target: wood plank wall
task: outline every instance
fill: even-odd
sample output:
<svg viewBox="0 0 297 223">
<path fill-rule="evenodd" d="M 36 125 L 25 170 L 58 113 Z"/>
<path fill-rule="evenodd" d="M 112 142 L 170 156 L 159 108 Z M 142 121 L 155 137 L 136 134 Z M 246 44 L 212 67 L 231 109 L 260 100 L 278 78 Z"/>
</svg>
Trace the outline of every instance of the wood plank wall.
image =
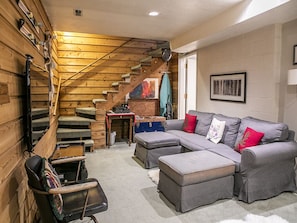
<svg viewBox="0 0 297 223">
<path fill-rule="evenodd" d="M 20 33 L 17 27 L 17 21 L 22 17 L 26 22 L 26 27 L 42 40 L 45 30 L 51 30 L 51 26 L 40 1 L 28 0 L 22 0 L 33 13 L 37 20 L 43 22 L 42 31 L 38 34 L 25 16 L 19 9 L 15 0 L 1 1 L 0 8 L 0 48 L 1 52 L 0 59 L 0 68 L 1 86 L 7 86 L 7 90 L 3 91 L 6 98 L 0 105 L 0 164 L 1 169 L 0 176 L 0 207 L 1 211 L 0 222 L 34 222 L 36 218 L 35 214 L 37 209 L 33 196 L 27 186 L 27 179 L 24 167 L 25 160 L 28 156 L 24 152 L 26 148 L 24 139 L 23 122 L 24 82 L 25 54 L 31 54 L 34 58 L 34 63 L 43 65 L 44 61 L 42 50 L 38 50 L 31 42 Z M 62 97 L 59 103 L 60 109 L 55 116 L 51 115 L 49 130 L 34 148 L 35 153 L 46 157 L 50 156 L 56 143 L 57 118 L 59 114 L 66 115 L 74 114 L 74 107 L 88 107 L 93 105 L 91 99 L 96 98 L 103 98 L 102 91 L 109 89 L 112 82 L 119 80 L 121 75 L 130 71 L 130 67 L 136 65 L 145 55 L 148 50 L 155 47 L 155 42 L 150 40 L 145 41 L 139 40 L 130 42 L 120 50 L 105 57 L 107 53 L 128 40 L 127 38 L 111 37 L 89 34 L 76 34 L 71 36 L 61 32 L 55 32 L 57 39 L 52 42 L 52 53 L 55 64 L 53 83 L 57 86 L 59 74 L 65 80 L 99 57 L 105 58 L 98 63 L 101 68 L 92 67 L 78 75 L 72 80 L 65 82 L 65 86 L 62 90 Z M 173 87 L 173 99 L 177 101 L 177 59 L 170 62 Z"/>
<path fill-rule="evenodd" d="M 26 58 L 24 54 L 31 54 L 34 58 L 34 63 L 41 65 L 44 63 L 43 54 L 43 49 L 38 50 L 18 29 L 17 23 L 20 18 L 25 19 L 25 26 L 40 40 L 44 39 L 43 33 L 47 30 L 51 31 L 51 26 L 40 1 L 30 0 L 22 0 L 33 13 L 37 21 L 43 23 L 40 33 L 37 33 L 27 18 L 19 8 L 15 0 L 6 0 L 1 2 L 0 7 L 0 25 L 1 29 L 0 36 L 0 81 L 8 86 L 8 91 L 9 101 L 0 105 L 0 133 L 1 137 L 0 142 L 0 192 L 1 196 L 0 203 L 0 222 L 6 222 L 21 223 L 26 222 L 30 223 L 35 221 L 35 215 L 37 208 L 32 194 L 27 185 L 27 177 L 25 171 L 24 165 L 25 159 L 29 156 L 25 152 L 26 148 L 24 137 L 23 125 L 24 121 L 23 107 L 24 99 L 24 85 L 25 81 L 24 72 Z M 54 117 L 51 120 L 51 127 L 42 140 L 35 146 L 35 152 L 43 156 L 48 156 L 53 150 L 55 143 L 56 121 Z"/>
<path fill-rule="evenodd" d="M 131 39 L 122 37 L 108 36 L 103 35 L 63 32 L 56 31 L 55 33 L 57 40 L 57 49 L 59 69 L 59 74 L 62 78 L 62 84 L 59 103 L 61 115 L 75 115 L 75 108 L 80 107 L 93 107 L 92 99 L 103 99 L 106 97 L 101 93 L 107 90 L 113 90 L 111 83 L 123 80 L 120 75 L 131 72 L 131 67 L 139 64 L 140 60 L 148 56 L 148 52 L 156 48 L 158 43 L 163 41 L 139 39 Z M 177 96 L 174 95 L 177 93 L 177 55 L 174 55 L 172 59 L 167 65 L 172 68 L 170 78 L 172 82 L 173 90 L 174 109 L 176 109 Z M 95 142 L 95 148 L 105 148 L 105 139 L 102 139 L 106 135 L 93 132 L 92 137 Z M 123 132 L 122 122 L 115 122 L 112 130 L 117 132 L 117 140 L 122 136 L 127 137 L 128 132 Z M 96 128 L 105 129 L 104 122 L 96 122 Z M 150 77 L 159 78 L 159 84 L 161 84 L 162 73 Z M 125 97 L 123 96 L 122 100 L 118 102 L 120 104 L 125 102 Z M 97 63 L 93 63 L 98 59 L 100 59 Z"/>
<path fill-rule="evenodd" d="M 147 52 L 155 49 L 158 41 L 139 39 L 132 39 L 121 37 L 108 36 L 91 34 L 56 32 L 58 47 L 58 54 L 59 72 L 62 77 L 62 81 L 63 85 L 61 89 L 60 111 L 61 115 L 74 115 L 76 107 L 93 107 L 92 99 L 104 99 L 103 91 L 112 90 L 111 83 L 121 81 L 121 75 L 131 71 L 131 67 L 139 64 L 140 60 L 147 57 Z M 95 59 L 100 59 L 98 62 L 85 69 L 86 66 L 97 60 Z M 83 71 L 75 76 L 73 76 L 83 68 Z M 68 81 L 64 81 L 70 77 L 74 77 Z"/>
<path fill-rule="evenodd" d="M 173 53 L 172 57 L 169 63 L 169 69 L 170 73 L 169 76 L 172 88 L 172 99 L 173 117 L 175 120 L 178 116 L 177 112 L 178 110 L 178 55 L 177 53 Z"/>
</svg>

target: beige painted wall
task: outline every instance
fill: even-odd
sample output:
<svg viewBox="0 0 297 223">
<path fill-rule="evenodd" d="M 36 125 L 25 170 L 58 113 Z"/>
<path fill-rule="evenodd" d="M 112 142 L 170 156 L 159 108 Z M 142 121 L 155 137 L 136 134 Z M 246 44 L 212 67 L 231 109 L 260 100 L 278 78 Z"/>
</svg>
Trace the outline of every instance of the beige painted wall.
<svg viewBox="0 0 297 223">
<path fill-rule="evenodd" d="M 287 23 L 283 26 L 282 51 L 282 65 L 281 70 L 282 76 L 284 80 L 282 86 L 281 84 L 281 89 L 283 93 L 283 100 L 279 101 L 282 103 L 280 105 L 282 117 L 285 123 L 288 123 L 291 129 L 293 129 L 297 134 L 297 117 L 296 119 L 297 113 L 297 86 L 291 85 L 287 85 L 287 73 L 289 69 L 297 69 L 297 65 L 293 65 L 293 46 L 297 44 L 297 20 Z"/>
<path fill-rule="evenodd" d="M 250 116 L 278 122 L 280 113 L 279 104 L 280 63 L 281 43 L 281 25 L 272 25 L 210 46 L 198 51 L 198 67 L 197 110 L 214 112 L 232 116 L 242 117 Z M 217 74 L 237 72 L 247 71 L 247 96 L 245 104 L 241 103 L 214 101 L 210 100 L 209 84 L 210 74 Z"/>
</svg>

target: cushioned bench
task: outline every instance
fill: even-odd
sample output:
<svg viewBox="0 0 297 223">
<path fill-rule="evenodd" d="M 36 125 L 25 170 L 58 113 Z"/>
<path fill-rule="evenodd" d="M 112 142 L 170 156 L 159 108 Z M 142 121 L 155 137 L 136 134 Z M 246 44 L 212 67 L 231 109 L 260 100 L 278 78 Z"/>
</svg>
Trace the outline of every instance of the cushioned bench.
<svg viewBox="0 0 297 223">
<path fill-rule="evenodd" d="M 169 201 L 175 205 L 176 211 L 185 212 L 200 206 L 209 204 L 221 199 L 232 198 L 233 194 L 235 165 L 233 161 L 211 152 L 207 151 L 198 151 L 196 152 L 191 152 L 167 156 L 163 156 L 159 158 L 159 164 L 160 172 L 158 189 Z"/>
<path fill-rule="evenodd" d="M 181 147 L 179 144 L 179 139 L 175 136 L 171 134 L 164 132 L 142 132 L 144 133 L 139 133 L 135 134 L 134 141 L 135 139 L 136 145 L 134 155 L 141 161 L 144 163 L 144 167 L 146 168 L 150 168 L 157 167 L 158 165 L 158 159 L 160 156 L 174 154 L 181 153 Z"/>
</svg>

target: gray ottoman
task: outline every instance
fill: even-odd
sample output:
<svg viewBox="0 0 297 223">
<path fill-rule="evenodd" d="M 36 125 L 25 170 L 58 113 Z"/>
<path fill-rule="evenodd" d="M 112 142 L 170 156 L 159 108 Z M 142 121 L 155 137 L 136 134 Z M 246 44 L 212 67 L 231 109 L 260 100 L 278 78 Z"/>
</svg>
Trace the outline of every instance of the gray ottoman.
<svg viewBox="0 0 297 223">
<path fill-rule="evenodd" d="M 179 139 L 173 135 L 170 134 L 165 132 L 141 132 L 143 133 L 139 133 L 135 134 L 134 141 L 135 139 L 136 145 L 134 155 L 142 162 L 143 162 L 145 168 L 150 168 L 157 167 L 158 165 L 158 159 L 160 156 L 174 154 L 181 153 L 181 147 L 179 144 Z"/>
<path fill-rule="evenodd" d="M 169 201 L 175 205 L 176 211 L 185 212 L 200 206 L 212 203 L 220 199 L 231 198 L 233 197 L 234 178 L 235 164 L 230 160 L 214 153 L 206 151 L 199 151 L 195 152 L 191 152 L 167 156 L 163 156 L 159 158 L 159 164 L 160 172 L 158 189 Z"/>
</svg>

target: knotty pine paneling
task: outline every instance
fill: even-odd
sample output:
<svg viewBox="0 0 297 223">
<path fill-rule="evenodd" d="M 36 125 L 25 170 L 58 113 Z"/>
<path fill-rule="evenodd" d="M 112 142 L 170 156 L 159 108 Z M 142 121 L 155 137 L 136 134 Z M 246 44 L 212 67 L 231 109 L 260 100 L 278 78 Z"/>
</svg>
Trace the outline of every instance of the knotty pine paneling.
<svg viewBox="0 0 297 223">
<path fill-rule="evenodd" d="M 0 222 L 27 223 L 31 223 L 35 221 L 36 212 L 37 208 L 32 194 L 27 185 L 27 177 L 25 171 L 24 164 L 28 154 L 23 152 L 27 149 L 24 140 L 23 121 L 24 87 L 25 79 L 24 72 L 26 59 L 25 54 L 31 54 L 34 58 L 34 63 L 42 66 L 44 62 L 43 53 L 43 47 L 39 50 L 18 30 L 17 23 L 20 18 L 24 19 L 26 23 L 26 27 L 37 36 L 41 41 L 46 30 L 52 31 L 50 24 L 40 1 L 27 0 L 23 0 L 33 13 L 38 22 L 44 23 L 38 34 L 28 19 L 18 7 L 15 0 L 1 1 L 0 8 L 0 25 L 1 29 L 0 36 L 0 80 L 8 85 L 9 102 L 4 104 L 0 105 L 0 133 L 1 137 L 0 142 L 0 192 L 1 196 L 0 203 L 1 213 L 0 218 Z M 49 130 L 39 143 L 35 146 L 35 152 L 40 155 L 48 157 L 53 151 L 55 144 L 57 118 L 51 117 L 51 126 Z M 46 92 L 41 88 L 45 85 L 45 81 L 41 79 L 37 84 L 41 87 L 35 92 L 40 100 Z M 57 70 L 53 70 L 56 76 L 58 74 Z"/>
</svg>

